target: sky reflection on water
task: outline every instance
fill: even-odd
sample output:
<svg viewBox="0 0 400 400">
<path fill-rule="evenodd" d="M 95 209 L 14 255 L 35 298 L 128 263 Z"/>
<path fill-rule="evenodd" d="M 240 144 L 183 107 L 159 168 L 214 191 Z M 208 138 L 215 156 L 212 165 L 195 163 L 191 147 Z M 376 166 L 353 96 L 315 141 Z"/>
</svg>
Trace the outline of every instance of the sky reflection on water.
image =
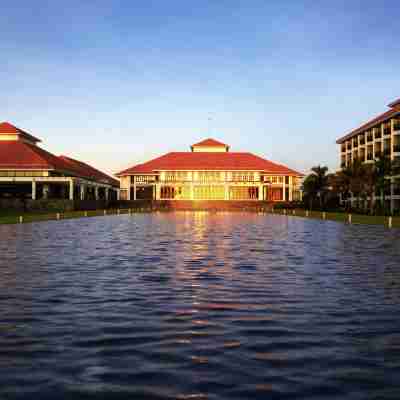
<svg viewBox="0 0 400 400">
<path fill-rule="evenodd" d="M 370 226 L 349 226 L 333 222 L 248 213 L 228 213 L 183 212 L 115 216 L 0 227 L 0 355 L 0 397 L 19 399 L 33 397 L 56 398 L 130 398 L 163 399 L 323 398 L 359 399 L 372 398 L 400 399 L 397 378 L 400 366 L 400 312 L 399 231 Z"/>
</svg>

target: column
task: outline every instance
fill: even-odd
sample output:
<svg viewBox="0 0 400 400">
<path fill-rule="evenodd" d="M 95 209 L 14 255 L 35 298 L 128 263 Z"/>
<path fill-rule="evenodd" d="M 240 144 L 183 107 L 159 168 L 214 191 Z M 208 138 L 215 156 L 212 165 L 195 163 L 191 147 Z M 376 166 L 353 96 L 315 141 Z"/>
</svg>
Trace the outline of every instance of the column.
<svg viewBox="0 0 400 400">
<path fill-rule="evenodd" d="M 285 201 L 286 201 L 286 190 L 285 177 L 283 177 L 283 187 L 282 185 L 283 195 L 282 200 Z"/>
<path fill-rule="evenodd" d="M 36 200 L 36 181 L 33 180 L 32 183 L 32 200 Z"/>
<path fill-rule="evenodd" d="M 95 186 L 95 200 L 99 200 L 99 192 L 98 188 L 99 190 L 98 186 Z"/>
<path fill-rule="evenodd" d="M 81 184 L 80 187 L 80 200 L 85 200 L 85 185 Z"/>
<path fill-rule="evenodd" d="M 156 200 L 160 200 L 161 198 L 161 186 L 162 185 L 158 184 L 156 186 Z"/>
<path fill-rule="evenodd" d="M 260 201 L 264 200 L 263 191 L 263 185 L 259 185 L 258 188 L 258 200 Z"/>
<path fill-rule="evenodd" d="M 105 188 L 105 200 L 108 201 L 109 199 L 109 188 Z"/>
<path fill-rule="evenodd" d="M 134 196 L 133 200 L 136 200 L 136 180 L 134 175 L 133 178 L 134 182 L 133 189 L 134 187 L 133 194 L 133 198 Z"/>
<path fill-rule="evenodd" d="M 293 185 L 292 176 L 289 176 L 289 200 L 290 202 L 293 201 Z"/>
<path fill-rule="evenodd" d="M 152 199 L 155 200 L 156 200 L 156 185 L 155 183 L 152 187 Z"/>
<path fill-rule="evenodd" d="M 69 184 L 69 200 L 74 200 L 74 183 L 73 179 L 70 179 Z"/>
</svg>

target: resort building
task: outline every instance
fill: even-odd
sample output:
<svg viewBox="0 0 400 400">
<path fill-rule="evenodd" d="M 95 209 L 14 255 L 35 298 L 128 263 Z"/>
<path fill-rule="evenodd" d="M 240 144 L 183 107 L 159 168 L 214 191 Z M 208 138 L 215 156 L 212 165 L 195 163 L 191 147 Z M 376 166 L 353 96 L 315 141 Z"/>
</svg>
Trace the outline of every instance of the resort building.
<svg viewBox="0 0 400 400">
<path fill-rule="evenodd" d="M 240 152 L 230 152 L 230 146 L 212 139 L 207 139 L 191 146 L 189 152 L 172 152 L 144 163 L 132 167 L 116 174 L 120 179 L 120 200 L 137 200 L 142 199 L 165 200 L 233 200 L 278 201 L 293 201 L 301 199 L 301 184 L 302 174 L 282 165 L 277 164 L 250 153 Z"/>
<path fill-rule="evenodd" d="M 337 140 L 339 147 L 340 167 L 343 168 L 350 165 L 354 160 L 358 159 L 366 163 L 373 163 L 383 155 L 388 157 L 395 162 L 400 162 L 400 98 L 388 105 L 389 110 L 371 120 Z M 389 193 L 385 193 L 385 198 L 390 204 L 392 210 L 400 208 L 400 175 L 392 178 L 391 189 Z M 376 200 L 381 199 L 377 195 Z"/>
<path fill-rule="evenodd" d="M 38 146 L 39 139 L 7 122 L 2 122 L 0 126 L 0 198 L 44 199 L 95 200 L 106 200 L 117 199 L 119 190 L 119 181 L 94 168 L 89 165 L 66 156 L 55 156 Z"/>
</svg>

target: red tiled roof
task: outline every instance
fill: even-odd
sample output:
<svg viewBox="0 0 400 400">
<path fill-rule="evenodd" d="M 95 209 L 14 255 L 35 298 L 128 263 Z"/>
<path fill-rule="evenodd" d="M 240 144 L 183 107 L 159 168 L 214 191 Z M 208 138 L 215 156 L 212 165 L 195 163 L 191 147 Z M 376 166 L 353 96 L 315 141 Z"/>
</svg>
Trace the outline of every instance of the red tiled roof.
<svg viewBox="0 0 400 400">
<path fill-rule="evenodd" d="M 222 171 L 260 171 L 277 174 L 301 176 L 304 175 L 285 166 L 277 164 L 250 153 L 228 152 L 215 153 L 207 152 L 172 152 L 147 162 L 119 172 L 116 176 L 128 175 L 138 173 L 153 173 L 154 171 L 169 170 L 173 170 Z"/>
<path fill-rule="evenodd" d="M 15 134 L 23 136 L 27 139 L 34 142 L 41 142 L 41 140 L 37 138 L 17 127 L 7 122 L 3 122 L 1 123 L 0 124 L 0 135 L 3 134 Z"/>
<path fill-rule="evenodd" d="M 98 170 L 91 166 L 85 163 L 71 158 L 66 156 L 60 156 L 59 158 L 69 166 L 71 170 L 75 171 L 79 176 L 88 178 L 99 182 L 103 182 L 115 186 L 119 186 L 119 181 Z"/>
<path fill-rule="evenodd" d="M 192 147 L 196 146 L 197 147 L 229 147 L 229 146 L 223 143 L 211 138 L 209 138 L 190 146 Z"/>
<path fill-rule="evenodd" d="M 346 135 L 340 138 L 335 143 L 340 144 L 358 134 L 375 126 L 376 125 L 386 121 L 397 114 L 400 114 L 400 108 L 397 106 L 400 106 L 400 99 L 388 105 L 391 109 L 362 125 L 358 128 L 352 131 Z"/>
<path fill-rule="evenodd" d="M 400 98 L 390 103 L 390 104 L 387 106 L 391 108 L 400 107 Z"/>
<path fill-rule="evenodd" d="M 21 141 L 0 141 L 0 169 L 28 169 L 26 170 L 39 169 L 45 170 L 54 169 L 64 171 L 69 171 L 68 165 L 67 165 L 57 157 L 37 146 Z"/>
<path fill-rule="evenodd" d="M 115 186 L 119 186 L 119 182 L 98 170 L 82 162 L 63 156 L 58 157 L 37 146 L 21 141 L 15 140 L 13 141 L 0 141 L 0 169 L 35 170 L 54 170 L 74 176 L 78 177 L 91 179 L 99 182 L 103 182 Z"/>
</svg>

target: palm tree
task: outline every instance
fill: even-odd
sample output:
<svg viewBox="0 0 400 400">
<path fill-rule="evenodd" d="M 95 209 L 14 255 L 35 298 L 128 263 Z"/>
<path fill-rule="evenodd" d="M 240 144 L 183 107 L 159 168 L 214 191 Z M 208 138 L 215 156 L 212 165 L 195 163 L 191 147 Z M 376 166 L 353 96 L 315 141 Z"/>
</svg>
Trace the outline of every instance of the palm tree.
<svg viewBox="0 0 400 400">
<path fill-rule="evenodd" d="M 315 189 L 319 198 L 320 206 L 320 208 L 322 208 L 324 200 L 325 195 L 328 190 L 329 186 L 329 181 L 327 173 L 328 171 L 328 167 L 319 165 L 311 168 L 312 173 L 311 176 L 313 176 L 313 180 L 315 181 L 314 186 L 315 184 Z"/>
<path fill-rule="evenodd" d="M 313 201 L 316 196 L 318 191 L 317 187 L 316 176 L 313 174 L 309 174 L 305 179 L 302 186 L 302 191 L 303 189 L 304 196 L 309 202 L 309 207 L 311 211 L 313 207 Z"/>
</svg>

